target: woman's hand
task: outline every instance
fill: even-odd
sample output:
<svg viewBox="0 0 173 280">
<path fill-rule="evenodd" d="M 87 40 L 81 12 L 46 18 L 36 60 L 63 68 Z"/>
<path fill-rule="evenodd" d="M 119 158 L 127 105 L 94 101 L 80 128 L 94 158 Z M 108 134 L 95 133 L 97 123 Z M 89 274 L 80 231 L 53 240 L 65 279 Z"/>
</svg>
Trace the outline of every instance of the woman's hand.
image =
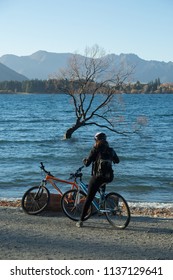
<svg viewBox="0 0 173 280">
<path fill-rule="evenodd" d="M 83 162 L 86 167 L 87 163 L 87 158 L 84 158 L 83 161 Z"/>
</svg>

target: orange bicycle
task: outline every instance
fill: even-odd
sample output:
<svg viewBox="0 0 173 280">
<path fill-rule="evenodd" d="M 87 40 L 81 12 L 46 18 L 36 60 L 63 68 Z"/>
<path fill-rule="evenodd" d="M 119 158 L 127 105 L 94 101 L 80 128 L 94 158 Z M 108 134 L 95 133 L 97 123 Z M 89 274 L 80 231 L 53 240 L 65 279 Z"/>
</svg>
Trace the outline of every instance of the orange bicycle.
<svg viewBox="0 0 173 280">
<path fill-rule="evenodd" d="M 81 178 L 83 176 L 82 175 L 81 171 L 83 167 L 80 167 L 75 173 L 71 174 L 69 180 L 61 180 L 63 179 L 57 178 L 48 171 L 45 168 L 42 162 L 41 163 L 40 168 L 46 175 L 44 179 L 41 182 L 39 186 L 35 186 L 27 190 L 24 194 L 21 202 L 22 208 L 27 214 L 34 215 L 41 213 L 47 206 L 49 203 L 50 197 L 50 193 L 47 187 L 46 188 L 47 183 L 50 183 L 57 191 L 60 194 L 61 198 L 63 194 L 59 187 L 55 183 L 58 182 L 70 185 L 71 189 L 77 189 L 79 188 L 77 182 L 76 183 L 77 178 Z M 69 181 L 72 179 L 73 177 L 73 181 Z"/>
</svg>

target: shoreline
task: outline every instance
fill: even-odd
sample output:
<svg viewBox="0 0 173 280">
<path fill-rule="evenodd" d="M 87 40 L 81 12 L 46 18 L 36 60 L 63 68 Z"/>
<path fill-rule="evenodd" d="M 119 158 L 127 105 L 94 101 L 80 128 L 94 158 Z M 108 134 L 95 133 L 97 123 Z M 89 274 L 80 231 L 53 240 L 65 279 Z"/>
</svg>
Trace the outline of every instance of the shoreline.
<svg viewBox="0 0 173 280">
<path fill-rule="evenodd" d="M 165 208 L 145 207 L 130 206 L 130 211 L 132 216 L 152 217 L 155 218 L 173 218 L 173 208 Z M 21 206 L 21 200 L 17 199 L 19 200 L 8 200 L 0 200 L 0 207 L 9 207 L 20 208 Z M 47 210 L 48 211 L 60 212 L 60 199 L 58 199 L 56 204 L 55 206 L 55 201 L 54 201 L 51 206 L 50 204 Z"/>
<path fill-rule="evenodd" d="M 173 94 L 173 87 L 168 86 L 166 89 L 164 85 L 164 88 L 163 89 L 159 89 L 153 90 L 152 89 L 146 92 L 145 90 L 141 89 L 138 90 L 134 89 L 129 90 L 125 89 L 123 90 L 116 90 L 112 93 L 115 95 L 120 94 L 129 94 L 133 95 L 140 94 L 154 94 L 152 95 L 161 94 L 161 95 L 168 94 Z M 36 91 L 36 90 L 31 92 L 23 91 L 16 91 L 9 89 L 0 89 L 0 94 L 35 94 L 41 95 L 42 94 L 66 94 L 61 91 L 57 91 L 55 90 L 50 92 L 46 91 Z M 3 82 L 2 80 L 0 83 Z M 7 83 L 9 82 L 8 80 Z M 31 81 L 30 79 L 29 81 Z M 170 84 L 169 82 L 168 84 Z M 161 84 L 163 85 L 165 84 Z M 90 94 L 89 92 L 88 94 Z"/>
</svg>

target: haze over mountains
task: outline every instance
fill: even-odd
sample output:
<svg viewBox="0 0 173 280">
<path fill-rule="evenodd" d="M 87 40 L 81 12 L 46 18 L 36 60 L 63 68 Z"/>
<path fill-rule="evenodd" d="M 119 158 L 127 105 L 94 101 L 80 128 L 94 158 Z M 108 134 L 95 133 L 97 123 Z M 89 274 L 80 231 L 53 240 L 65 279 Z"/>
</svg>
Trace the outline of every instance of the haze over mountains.
<svg viewBox="0 0 173 280">
<path fill-rule="evenodd" d="M 0 57 L 0 81 L 7 80 L 17 80 L 19 81 L 29 79 L 49 79 L 50 75 L 56 73 L 60 68 L 64 68 L 67 64 L 68 61 L 73 54 L 71 53 L 55 53 L 43 51 L 39 51 L 27 56 L 18 56 L 10 54 L 7 54 Z M 169 82 L 173 82 L 173 62 L 154 61 L 154 60 L 149 61 L 141 59 L 137 55 L 133 54 L 122 54 L 118 55 L 114 54 L 110 54 L 115 62 L 115 65 L 119 65 L 123 62 L 123 65 L 131 65 L 135 66 L 135 69 L 132 82 L 140 81 L 142 83 L 147 83 L 156 79 L 160 78 L 161 83 Z"/>
</svg>

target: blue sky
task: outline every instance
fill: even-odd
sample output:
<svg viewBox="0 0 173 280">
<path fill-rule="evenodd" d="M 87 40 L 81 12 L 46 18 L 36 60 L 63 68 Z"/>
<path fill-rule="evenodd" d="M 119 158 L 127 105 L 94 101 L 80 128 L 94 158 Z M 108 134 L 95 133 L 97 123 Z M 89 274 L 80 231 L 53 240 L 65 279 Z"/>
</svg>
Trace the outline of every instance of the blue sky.
<svg viewBox="0 0 173 280">
<path fill-rule="evenodd" d="M 29 55 L 39 50 L 45 50 L 51 52 L 65 53 L 68 52 L 77 52 L 83 54 L 86 46 L 90 47 L 96 44 L 105 49 L 106 53 L 113 53 L 117 54 L 124 53 L 134 53 L 146 60 L 173 61 L 173 0 L 0 0 L 0 56 L 6 54 L 25 55 Z"/>
</svg>

